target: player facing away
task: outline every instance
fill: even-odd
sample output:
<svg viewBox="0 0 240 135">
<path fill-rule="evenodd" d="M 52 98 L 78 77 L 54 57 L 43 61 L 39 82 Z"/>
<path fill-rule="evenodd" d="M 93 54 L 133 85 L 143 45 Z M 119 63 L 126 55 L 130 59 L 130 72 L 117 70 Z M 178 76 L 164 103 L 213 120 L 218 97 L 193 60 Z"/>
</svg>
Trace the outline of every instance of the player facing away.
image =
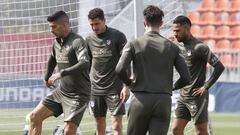
<svg viewBox="0 0 240 135">
<path fill-rule="evenodd" d="M 82 37 L 72 32 L 70 28 L 69 19 L 68 15 L 63 11 L 58 11 L 52 15 L 47 18 L 49 25 L 51 33 L 55 35 L 56 37 L 55 41 L 52 48 L 52 53 L 48 61 L 47 72 L 45 76 L 45 82 L 46 86 L 50 88 L 54 86 L 54 81 L 60 80 L 60 87 L 55 91 L 51 94 L 46 96 L 33 111 L 29 114 L 30 118 L 30 124 L 29 135 L 41 135 L 42 124 L 43 120 L 51 116 L 55 116 L 56 117 L 63 113 L 64 113 L 64 135 L 76 135 L 76 132 L 88 103 L 90 98 L 90 86 L 89 71 L 90 65 L 89 56 L 87 50 L 86 44 Z M 56 65 L 57 65 L 60 72 L 53 73 Z"/>
<path fill-rule="evenodd" d="M 204 43 L 193 36 L 190 31 L 191 27 L 191 21 L 187 17 L 183 16 L 177 16 L 173 22 L 173 30 L 174 36 L 177 40 L 177 41 L 183 43 L 178 45 L 182 53 L 186 63 L 191 77 L 191 83 L 180 90 L 180 97 L 177 103 L 177 107 L 175 111 L 176 116 L 174 120 L 173 127 L 173 135 L 183 135 L 184 128 L 191 119 L 191 117 L 194 121 L 197 135 L 207 135 L 208 133 L 207 129 L 208 119 L 208 102 L 209 94 L 208 90 L 216 81 L 222 73 L 224 71 L 224 67 L 222 63 L 218 59 Z M 206 67 L 208 63 L 215 68 L 209 79 L 205 83 L 206 77 Z"/>
<path fill-rule="evenodd" d="M 117 75 L 115 71 L 115 68 L 120 57 L 122 49 L 127 41 L 125 35 L 121 32 L 115 29 L 106 26 L 106 22 L 103 10 L 99 8 L 95 8 L 90 10 L 88 16 L 89 22 L 91 27 L 93 31 L 86 39 L 91 59 L 91 68 L 90 72 L 91 88 L 91 99 L 89 104 L 95 118 L 96 122 L 96 135 L 105 135 L 106 125 L 106 117 L 107 109 L 109 109 L 111 113 L 112 123 L 112 127 L 114 135 L 122 135 L 122 117 L 125 113 L 125 108 L 124 104 L 127 100 L 129 96 L 129 90 L 123 87 L 123 83 Z"/>
<path fill-rule="evenodd" d="M 128 115 L 128 122 L 127 135 L 146 135 L 147 131 L 151 135 L 167 135 L 168 130 L 170 122 L 171 110 L 171 100 L 172 90 L 178 88 L 180 88 L 188 84 L 190 80 L 189 72 L 182 56 L 179 55 L 180 50 L 174 43 L 159 34 L 160 28 L 162 24 L 162 19 L 164 15 L 163 11 L 157 7 L 152 5 L 149 5 L 143 10 L 145 31 L 144 35 L 129 43 L 124 47 L 122 55 L 116 68 L 116 71 L 124 82 L 127 88 L 131 87 L 131 91 L 133 92 L 133 97 L 131 101 L 129 110 Z M 132 60 L 133 64 L 133 70 L 135 78 L 133 81 L 127 76 L 126 71 Z M 173 89 L 173 71 L 174 67 L 175 67 L 180 75 L 180 77 L 174 85 Z"/>
</svg>

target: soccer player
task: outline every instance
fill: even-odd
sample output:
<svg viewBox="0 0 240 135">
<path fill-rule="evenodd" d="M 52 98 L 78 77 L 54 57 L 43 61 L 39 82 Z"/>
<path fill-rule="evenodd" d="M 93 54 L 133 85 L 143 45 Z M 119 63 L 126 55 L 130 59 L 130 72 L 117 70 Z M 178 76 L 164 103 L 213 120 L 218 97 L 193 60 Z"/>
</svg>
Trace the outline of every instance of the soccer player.
<svg viewBox="0 0 240 135">
<path fill-rule="evenodd" d="M 129 90 L 123 87 L 123 82 L 120 80 L 115 71 L 115 68 L 120 57 L 122 49 L 127 41 L 125 35 L 121 32 L 115 29 L 106 26 L 106 22 L 103 10 L 99 8 L 95 8 L 88 12 L 90 13 L 88 15 L 89 22 L 93 31 L 86 39 L 87 45 L 88 43 L 89 52 L 91 59 L 91 68 L 90 72 L 91 88 L 91 96 L 90 107 L 94 115 L 96 122 L 97 135 L 105 135 L 106 125 L 106 117 L 107 109 L 109 109 L 111 113 L 112 119 L 112 128 L 115 135 L 122 135 L 122 117 L 125 113 L 125 108 L 123 103 L 127 101 L 130 93 Z"/>
<path fill-rule="evenodd" d="M 70 28 L 69 19 L 68 15 L 63 11 L 58 11 L 46 19 L 49 23 L 50 31 L 57 37 L 53 45 L 52 52 L 48 62 L 47 72 L 45 76 L 45 83 L 47 87 L 54 87 L 54 83 L 56 80 L 60 80 L 60 87 L 55 91 L 51 94 L 45 97 L 33 111 L 29 114 L 30 118 L 30 124 L 29 135 L 41 135 L 42 124 L 43 120 L 51 116 L 55 116 L 56 117 L 63 113 L 64 113 L 64 135 L 75 135 L 81 120 L 90 98 L 90 86 L 89 71 L 90 65 L 89 56 L 87 50 L 86 44 L 82 37 L 72 32 Z M 60 72 L 53 73 L 54 69 L 56 65 L 57 65 Z"/>
<path fill-rule="evenodd" d="M 131 90 L 133 93 L 133 97 L 130 104 L 129 113 L 127 135 L 146 135 L 147 131 L 151 135 L 167 135 L 168 130 L 170 122 L 171 110 L 171 100 L 172 90 L 175 89 L 180 88 L 188 84 L 190 78 L 188 70 L 183 58 L 179 55 L 180 49 L 172 42 L 159 34 L 160 28 L 162 24 L 162 19 L 164 15 L 163 11 L 157 7 L 152 5 L 150 5 L 145 8 L 143 12 L 144 18 L 144 25 L 146 31 L 144 35 L 129 43 L 124 47 L 122 55 L 116 68 L 116 71 L 124 82 L 127 88 L 132 87 Z M 133 60 L 133 68 L 135 80 L 131 80 L 126 73 L 127 68 L 130 64 Z M 174 65 L 180 75 L 179 81 L 178 79 L 173 88 L 173 71 Z"/>
<path fill-rule="evenodd" d="M 177 16 L 173 22 L 173 30 L 174 36 L 177 40 L 177 41 L 183 43 L 178 45 L 184 57 L 191 76 L 191 80 L 190 84 L 180 90 L 180 97 L 177 103 L 177 107 L 175 111 L 176 118 L 175 118 L 173 126 L 173 135 L 182 135 L 185 127 L 189 121 L 193 118 L 197 134 L 198 135 L 208 135 L 207 129 L 208 117 L 208 101 L 209 95 L 208 90 L 216 81 L 224 70 L 224 66 L 218 59 L 203 42 L 192 36 L 191 31 L 190 32 L 191 26 L 191 21 L 187 17 L 183 16 Z M 214 67 L 214 71 L 208 81 L 205 82 L 206 76 L 206 64 L 208 63 Z"/>
</svg>

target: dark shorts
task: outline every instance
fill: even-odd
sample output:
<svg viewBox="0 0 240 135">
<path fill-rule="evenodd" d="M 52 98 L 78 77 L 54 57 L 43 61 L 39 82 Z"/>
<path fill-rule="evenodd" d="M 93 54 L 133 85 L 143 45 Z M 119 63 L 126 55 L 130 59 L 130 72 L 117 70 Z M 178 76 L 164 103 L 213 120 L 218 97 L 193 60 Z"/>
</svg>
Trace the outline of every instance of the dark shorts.
<svg viewBox="0 0 240 135">
<path fill-rule="evenodd" d="M 208 96 L 205 97 L 201 98 L 200 97 L 195 100 L 187 100 L 189 101 L 181 100 L 181 99 L 177 101 L 177 107 L 175 111 L 175 117 L 177 118 L 184 119 L 190 121 L 192 118 L 195 124 L 199 124 L 203 123 L 208 122 Z"/>
<path fill-rule="evenodd" d="M 111 113 L 112 116 L 123 115 L 125 114 L 125 105 L 121 103 L 121 100 L 118 94 L 112 94 L 110 95 L 102 95 L 104 96 L 96 95 L 92 95 L 91 98 L 90 103 L 89 101 L 90 112 L 92 112 L 95 117 L 106 117 L 107 111 L 107 109 L 109 109 Z"/>
<path fill-rule="evenodd" d="M 71 98 L 64 95 L 63 94 L 60 90 L 57 90 L 52 93 L 48 95 L 42 100 L 42 104 L 52 111 L 53 111 L 55 117 L 57 117 L 63 113 L 64 113 L 64 121 L 67 122 L 72 122 L 78 125 L 79 125 L 81 121 L 85 110 L 87 106 L 89 100 L 88 100 L 89 98 L 85 96 L 80 97 L 82 96 L 76 95 L 75 97 L 71 97 Z"/>
<path fill-rule="evenodd" d="M 146 135 L 147 131 L 151 135 L 165 135 L 167 134 L 170 123 L 171 115 L 171 95 L 169 94 L 148 93 L 140 92 L 134 92 L 133 95 L 130 105 L 128 113 L 128 123 L 127 134 L 130 135 Z"/>
</svg>

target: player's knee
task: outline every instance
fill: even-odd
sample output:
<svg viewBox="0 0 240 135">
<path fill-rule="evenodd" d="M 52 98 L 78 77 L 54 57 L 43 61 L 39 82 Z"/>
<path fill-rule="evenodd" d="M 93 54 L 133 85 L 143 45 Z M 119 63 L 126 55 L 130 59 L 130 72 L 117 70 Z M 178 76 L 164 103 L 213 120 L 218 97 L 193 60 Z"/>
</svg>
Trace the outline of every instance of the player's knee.
<svg viewBox="0 0 240 135">
<path fill-rule="evenodd" d="M 120 122 L 116 122 L 112 123 L 112 129 L 116 131 L 121 131 L 122 129 L 122 123 Z"/>
<path fill-rule="evenodd" d="M 173 135 L 182 135 L 183 133 L 183 129 L 178 126 L 176 126 L 172 127 L 172 129 Z"/>
<path fill-rule="evenodd" d="M 102 131 L 100 132 L 105 131 L 106 125 L 106 123 L 105 118 L 99 117 L 101 118 L 96 118 L 96 122 L 97 130 Z"/>
<path fill-rule="evenodd" d="M 75 135 L 77 131 L 78 126 L 74 124 L 66 124 L 64 128 L 64 135 Z"/>
<path fill-rule="evenodd" d="M 197 127 L 196 130 L 196 134 L 199 135 L 208 135 L 207 128 L 203 127 Z"/>
<path fill-rule="evenodd" d="M 75 135 L 76 134 L 76 130 L 74 130 L 70 128 L 65 128 L 64 131 L 64 135 Z"/>
<path fill-rule="evenodd" d="M 29 117 L 29 119 L 30 123 L 37 124 L 37 123 L 41 123 L 42 122 L 38 115 L 34 112 L 30 112 L 32 113 L 29 113 L 27 117 Z"/>
</svg>

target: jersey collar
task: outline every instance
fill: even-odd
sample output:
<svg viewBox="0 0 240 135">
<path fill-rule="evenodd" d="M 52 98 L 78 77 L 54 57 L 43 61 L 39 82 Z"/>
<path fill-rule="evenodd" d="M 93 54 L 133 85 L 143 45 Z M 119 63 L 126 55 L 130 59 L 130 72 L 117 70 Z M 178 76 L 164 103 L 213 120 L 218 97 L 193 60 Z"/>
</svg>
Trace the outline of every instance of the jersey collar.
<svg viewBox="0 0 240 135">
<path fill-rule="evenodd" d="M 109 29 L 107 25 L 105 25 L 106 29 L 103 33 L 97 34 L 97 36 L 101 38 L 102 37 L 106 36 L 108 32 Z"/>
<path fill-rule="evenodd" d="M 145 32 L 144 34 L 151 35 L 159 35 L 160 36 L 159 32 L 153 31 L 147 31 L 149 32 Z"/>
<path fill-rule="evenodd" d="M 62 47 L 70 37 L 70 34 L 71 36 L 73 32 L 71 30 L 68 35 L 66 37 L 62 38 L 56 38 L 56 40 Z"/>
<path fill-rule="evenodd" d="M 184 46 L 188 46 L 192 44 L 194 41 L 195 39 L 192 35 L 184 44 Z"/>
</svg>

